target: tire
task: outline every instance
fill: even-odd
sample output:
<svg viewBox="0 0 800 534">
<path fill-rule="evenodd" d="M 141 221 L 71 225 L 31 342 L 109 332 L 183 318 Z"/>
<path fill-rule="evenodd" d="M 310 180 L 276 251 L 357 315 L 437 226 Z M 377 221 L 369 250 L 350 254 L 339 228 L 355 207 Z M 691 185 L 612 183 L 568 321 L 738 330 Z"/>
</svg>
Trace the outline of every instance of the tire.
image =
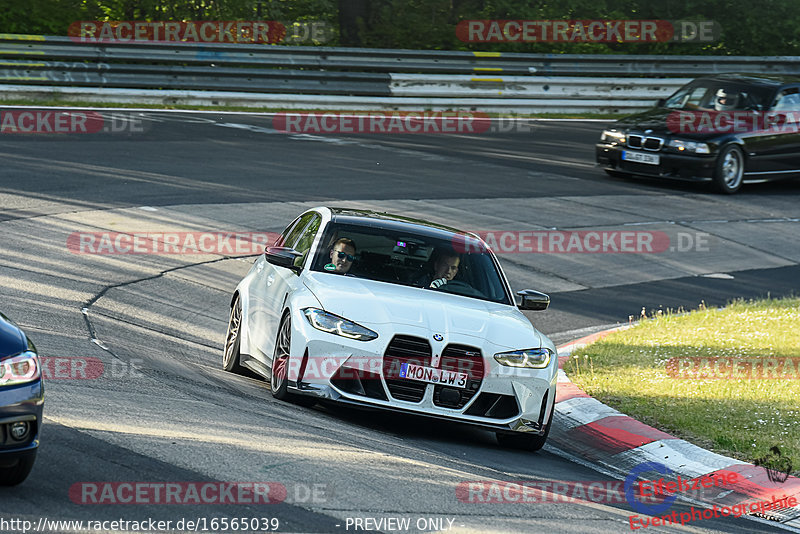
<svg viewBox="0 0 800 534">
<path fill-rule="evenodd" d="M 291 319 L 289 313 L 286 312 L 279 326 L 275 346 L 270 377 L 270 389 L 273 397 L 279 400 L 286 401 L 303 406 L 311 406 L 316 403 L 316 399 L 309 396 L 292 394 L 288 392 L 288 381 L 287 376 L 290 354 L 291 332 Z"/>
<path fill-rule="evenodd" d="M 510 433 L 496 432 L 496 438 L 500 446 L 506 448 L 522 450 L 532 452 L 542 449 L 546 442 L 548 437 L 552 421 L 554 410 L 554 404 L 551 409 L 551 414 L 546 424 L 544 434 L 540 436 L 521 432 Z"/>
<path fill-rule="evenodd" d="M 737 145 L 728 145 L 721 150 L 716 163 L 713 178 L 714 185 L 717 191 L 724 194 L 732 194 L 738 191 L 742 185 L 745 161 L 743 152 Z"/>
<path fill-rule="evenodd" d="M 626 178 L 630 176 L 626 173 L 624 173 L 619 171 L 608 169 L 604 169 L 605 173 L 610 176 L 612 177 L 619 178 Z"/>
<path fill-rule="evenodd" d="M 244 369 L 240 363 L 240 344 L 242 316 L 241 302 L 238 293 L 231 308 L 231 310 L 223 353 L 222 363 L 224 370 L 239 374 L 244 374 Z"/>
<path fill-rule="evenodd" d="M 0 486 L 15 486 L 23 482 L 28 476 L 33 467 L 36 456 L 35 452 L 27 456 L 22 457 L 14 464 L 10 466 L 4 466 L 0 467 Z"/>
<path fill-rule="evenodd" d="M 277 334 L 270 375 L 270 389 L 273 396 L 280 400 L 289 400 L 287 372 L 290 354 L 291 332 L 291 319 L 287 311 L 284 315 L 280 323 Z"/>
</svg>

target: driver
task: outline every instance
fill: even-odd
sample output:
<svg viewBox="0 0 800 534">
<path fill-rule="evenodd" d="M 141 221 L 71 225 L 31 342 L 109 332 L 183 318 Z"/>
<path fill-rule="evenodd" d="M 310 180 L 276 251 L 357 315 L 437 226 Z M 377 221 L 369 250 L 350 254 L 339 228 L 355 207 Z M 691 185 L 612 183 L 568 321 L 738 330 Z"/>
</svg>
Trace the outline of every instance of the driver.
<svg viewBox="0 0 800 534">
<path fill-rule="evenodd" d="M 331 263 L 325 265 L 323 270 L 330 272 L 334 272 L 342 274 L 346 274 L 350 269 L 355 259 L 356 250 L 356 246 L 353 240 L 344 237 L 337 240 L 331 250 L 330 255 Z"/>
<path fill-rule="evenodd" d="M 733 91 L 722 88 L 716 92 L 714 100 L 714 109 L 717 111 L 726 111 L 735 110 L 739 104 L 740 96 L 738 92 Z"/>
<path fill-rule="evenodd" d="M 424 287 L 438 288 L 446 284 L 453 279 L 457 275 L 460 263 L 460 255 L 451 249 L 446 249 L 436 248 L 431 256 L 433 268 L 432 272 L 425 273 L 422 277 L 417 280 L 417 285 Z"/>
</svg>

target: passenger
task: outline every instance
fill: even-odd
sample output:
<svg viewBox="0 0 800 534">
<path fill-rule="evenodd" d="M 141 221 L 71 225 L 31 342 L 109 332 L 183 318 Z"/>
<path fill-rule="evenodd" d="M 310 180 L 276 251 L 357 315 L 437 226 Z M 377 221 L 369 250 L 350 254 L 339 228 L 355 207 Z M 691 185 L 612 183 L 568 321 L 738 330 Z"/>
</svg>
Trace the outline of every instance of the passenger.
<svg viewBox="0 0 800 534">
<path fill-rule="evenodd" d="M 324 271 L 335 272 L 345 274 L 349 271 L 355 259 L 356 250 L 356 246 L 353 240 L 344 237 L 337 240 L 332 247 L 330 254 L 331 263 L 324 266 Z"/>
</svg>

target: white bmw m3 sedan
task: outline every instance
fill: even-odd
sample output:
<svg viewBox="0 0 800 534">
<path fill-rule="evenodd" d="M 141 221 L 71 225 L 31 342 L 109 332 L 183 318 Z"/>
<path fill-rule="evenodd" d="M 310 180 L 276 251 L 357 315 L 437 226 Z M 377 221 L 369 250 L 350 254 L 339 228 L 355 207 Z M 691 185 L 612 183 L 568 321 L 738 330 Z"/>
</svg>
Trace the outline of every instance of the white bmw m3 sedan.
<svg viewBox="0 0 800 534">
<path fill-rule="evenodd" d="M 550 297 L 531 289 L 518 292 L 518 305 L 495 255 L 478 236 L 418 219 L 370 211 L 321 207 L 309 210 L 290 223 L 273 246 L 269 246 L 234 290 L 222 364 L 227 371 L 240 372 L 246 368 L 268 379 L 273 396 L 307 405 L 322 400 L 446 419 L 494 430 L 501 445 L 529 450 L 540 450 L 548 436 L 555 398 L 558 360 L 554 343 L 535 329 L 520 310 L 546 310 Z"/>
</svg>

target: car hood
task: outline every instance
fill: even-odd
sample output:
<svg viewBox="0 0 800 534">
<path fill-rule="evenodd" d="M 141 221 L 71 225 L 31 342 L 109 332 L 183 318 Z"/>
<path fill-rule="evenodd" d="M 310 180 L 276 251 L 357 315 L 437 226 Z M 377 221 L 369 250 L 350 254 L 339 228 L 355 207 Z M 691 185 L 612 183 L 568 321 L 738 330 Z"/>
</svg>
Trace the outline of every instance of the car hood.
<svg viewBox="0 0 800 534">
<path fill-rule="evenodd" d="M 671 133 L 668 128 L 667 123 L 667 119 L 670 114 L 676 110 L 664 108 L 654 108 L 643 112 L 620 119 L 611 126 L 618 129 L 642 131 L 651 130 L 655 134 L 668 135 Z"/>
<path fill-rule="evenodd" d="M 695 140 L 708 140 L 719 135 L 712 133 L 692 133 L 686 132 L 678 134 L 677 132 L 669 129 L 677 126 L 676 120 L 677 115 L 681 110 L 666 108 L 655 108 L 626 117 L 618 120 L 609 126 L 613 128 L 626 132 L 633 131 L 639 133 L 643 133 L 649 130 L 646 135 L 652 135 L 667 138 L 676 137 Z M 688 109 L 684 111 L 691 113 Z M 676 114 L 670 117 L 672 113 Z"/>
<path fill-rule="evenodd" d="M 28 346 L 27 339 L 20 329 L 5 316 L 0 313 L 0 358 L 4 358 L 10 356 L 15 355 L 27 350 Z"/>
<path fill-rule="evenodd" d="M 510 349 L 539 348 L 542 343 L 542 337 L 529 321 L 516 307 L 424 289 L 331 274 L 311 272 L 307 275 L 304 282 L 326 311 L 365 325 L 377 325 L 382 324 L 405 325 L 427 329 L 431 333 L 442 334 L 448 340 L 454 335 L 474 337 Z"/>
</svg>

